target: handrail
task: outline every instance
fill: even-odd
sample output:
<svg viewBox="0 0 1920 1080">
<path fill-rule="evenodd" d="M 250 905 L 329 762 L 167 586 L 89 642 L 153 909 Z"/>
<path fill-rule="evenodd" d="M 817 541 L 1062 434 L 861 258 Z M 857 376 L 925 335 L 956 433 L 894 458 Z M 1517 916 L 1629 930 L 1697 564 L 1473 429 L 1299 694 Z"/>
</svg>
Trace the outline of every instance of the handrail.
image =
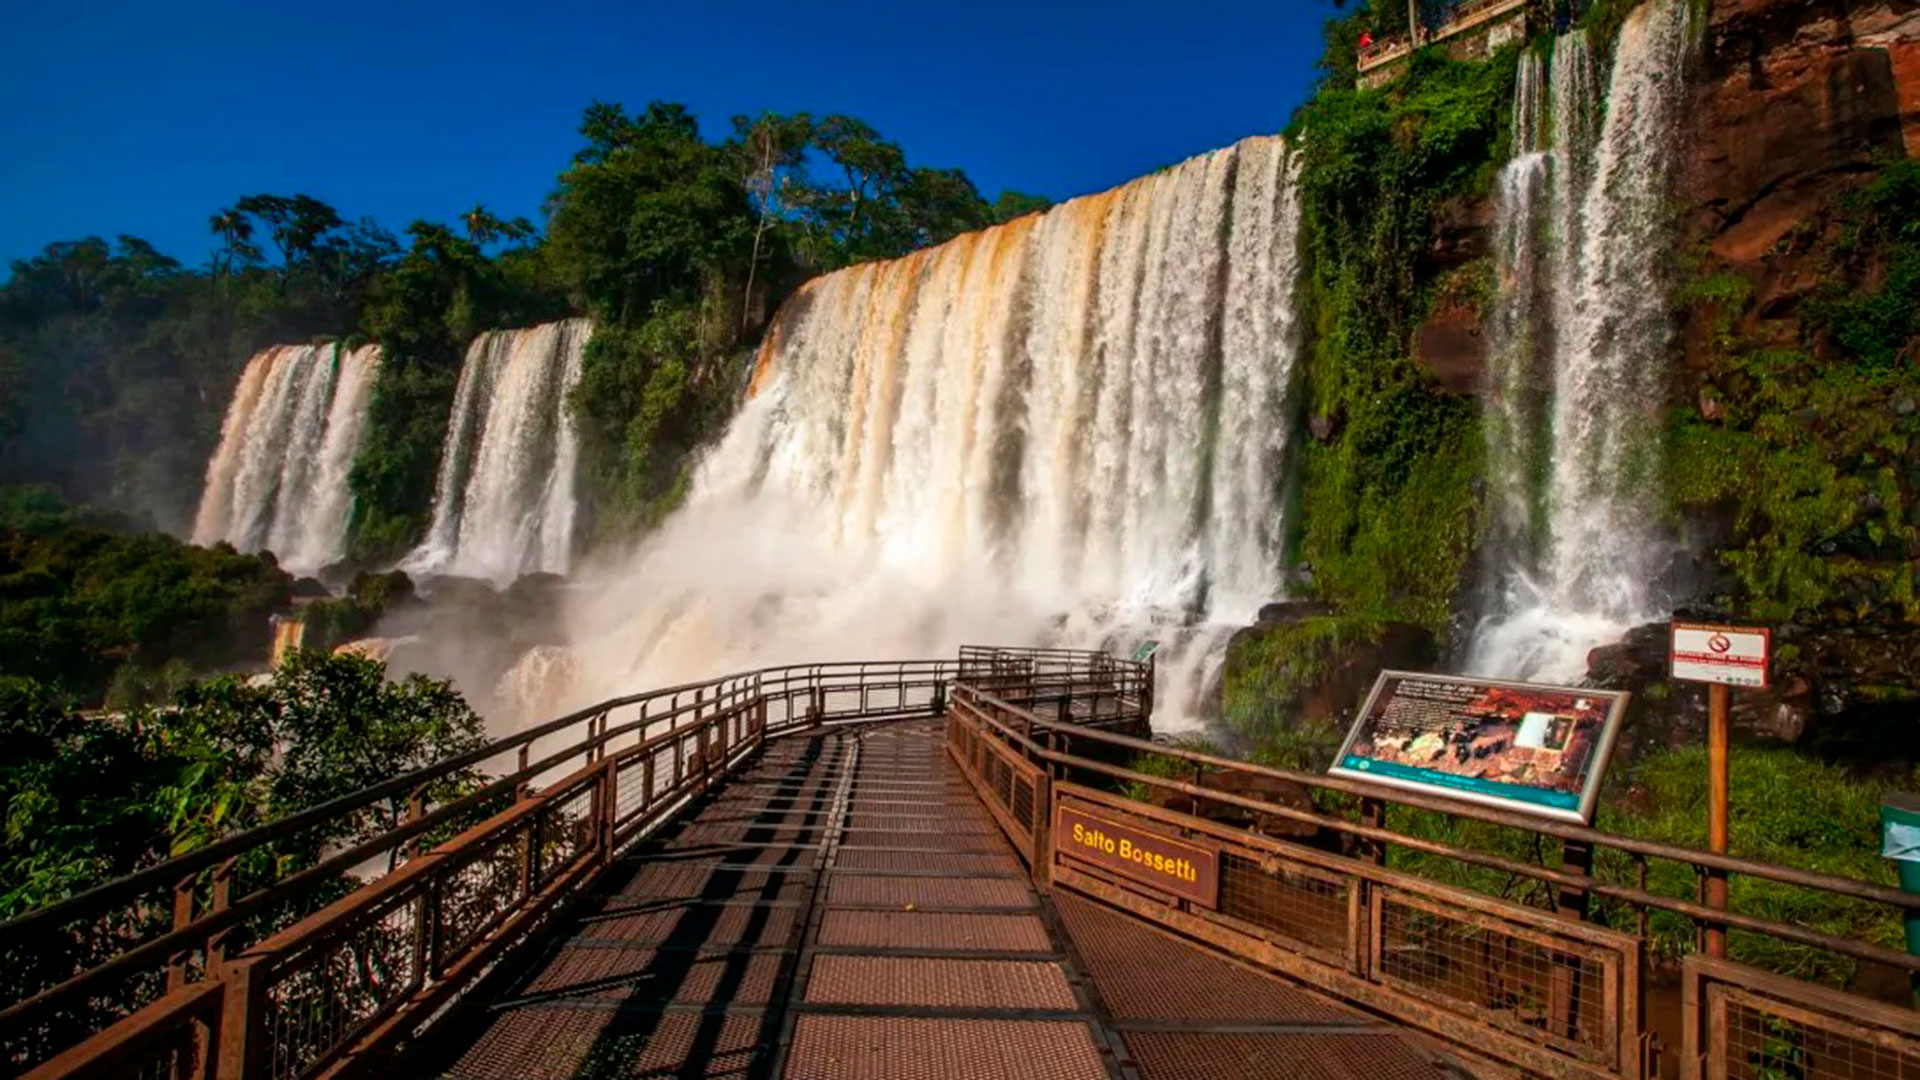
<svg viewBox="0 0 1920 1080">
<path fill-rule="evenodd" d="M 47 925 L 73 921 L 97 910 L 112 896 L 167 886 L 191 874 L 214 867 L 227 858 L 416 789 L 567 728 L 619 708 L 716 687 L 739 680 L 804 670 L 818 674 L 825 669 L 860 666 L 860 661 L 772 667 L 610 699 L 421 768 L 268 822 L 84 891 L 66 899 L 0 923 L 0 945 L 30 935 Z M 942 674 L 954 666 L 952 661 L 902 661 L 901 664 L 921 664 Z M 517 780 L 546 771 L 538 766 L 512 774 Z M 569 748 L 575 751 L 605 742 L 601 739 Z M 688 710 L 683 708 L 666 716 L 649 718 L 651 724 Z"/>
<path fill-rule="evenodd" d="M 1031 737 L 1033 731 L 1047 731 L 1223 770 L 1289 781 L 1308 787 L 1426 810 L 1651 857 L 1818 890 L 1900 909 L 1920 909 L 1920 896 L 1862 881 L 1654 841 L 1640 840 L 1581 826 L 1539 820 L 1486 807 L 1432 798 L 1367 783 L 1254 764 L 1092 728 L 1049 720 L 1008 701 L 963 684 L 955 687 L 952 703 L 973 712 L 1000 735 L 1037 760 L 1164 789 L 1242 809 L 1341 832 L 1359 839 L 1386 843 L 1686 917 L 1698 924 L 1718 923 L 1873 962 L 1920 972 L 1920 958 L 1867 942 L 1808 930 L 1793 924 L 1716 909 L 1630 887 L 1609 884 L 1587 876 L 1513 860 L 1341 818 L 1138 771 L 1043 746 Z M 975 701 L 1020 719 L 1019 730 L 978 708 Z"/>
<path fill-rule="evenodd" d="M 20 1034 L 35 1016 L 49 1019 L 138 974 L 171 965 L 170 986 L 190 975 L 184 964 L 205 949 L 208 967 L 238 944 L 224 938 L 283 910 L 298 919 L 301 909 L 287 907 L 320 886 L 386 853 L 390 862 L 380 881 L 422 856 L 413 850 L 419 839 L 512 792 L 524 792 L 543 777 L 576 762 L 584 770 L 631 760 L 683 739 L 706 738 L 716 724 L 749 717 L 755 740 L 839 724 L 939 713 L 960 666 L 954 659 L 884 661 L 841 661 L 769 667 L 614 698 L 490 742 L 474 749 L 184 853 L 0 925 L 0 946 L 31 954 L 34 935 L 77 927 L 88 933 L 106 916 L 129 922 L 167 908 L 163 890 L 172 892 L 173 927 L 119 944 L 120 951 L 79 971 L 0 1006 L 0 1025 Z M 210 868 L 230 878 L 237 856 L 401 798 L 410 797 L 407 818 L 325 854 L 315 864 L 231 898 L 225 885 L 215 890 L 212 910 L 195 911 L 194 883 Z M 1063 650 L 1022 651 L 1029 669 L 1037 657 L 1045 671 L 1020 677 L 1018 688 L 1033 696 L 1097 677 L 1104 685 L 1150 696 L 1144 669 L 1098 653 Z M 474 790 L 429 807 L 423 795 L 434 782 L 491 762 L 510 762 Z M 993 650 L 967 649 L 969 659 L 1001 655 Z M 558 734 L 565 743 L 546 750 L 537 744 Z M 780 706 L 785 714 L 768 721 L 768 705 Z M 615 715 L 622 708 L 636 708 L 633 716 Z M 364 880 L 349 895 L 365 891 Z"/>
</svg>

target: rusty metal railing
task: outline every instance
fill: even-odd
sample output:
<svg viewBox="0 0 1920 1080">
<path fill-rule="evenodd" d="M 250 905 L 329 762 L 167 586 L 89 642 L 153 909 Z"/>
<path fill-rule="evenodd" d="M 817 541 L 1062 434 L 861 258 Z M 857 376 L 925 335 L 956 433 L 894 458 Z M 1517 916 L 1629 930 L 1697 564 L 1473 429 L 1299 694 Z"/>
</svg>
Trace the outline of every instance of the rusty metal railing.
<svg viewBox="0 0 1920 1080">
<path fill-rule="evenodd" d="M 1649 858 L 1683 863 L 1697 873 L 1754 877 L 1786 888 L 1815 890 L 1897 912 L 1916 903 L 1909 895 L 1875 884 L 1611 834 L 1339 779 L 1270 768 L 1058 721 L 973 685 L 956 685 L 947 712 L 950 750 L 1020 851 L 1028 852 L 1035 877 L 1118 906 L 1447 1039 L 1468 1055 L 1540 1075 L 1636 1079 L 1653 1074 L 1655 1044 L 1648 1038 L 1646 939 L 1649 913 L 1742 931 L 1905 971 L 1920 969 L 1920 961 L 1876 943 L 1824 933 L 1761 914 L 1714 911 L 1695 899 L 1649 892 L 1643 870 Z M 1123 821 L 1141 832 L 1199 841 L 1218 852 L 1217 898 L 1208 906 L 1060 853 L 1044 833 L 1060 809 Z M 1920 1038 L 1885 1020 L 1866 1030 L 1857 1017 L 1913 1015 L 1785 976 L 1742 967 L 1749 980 L 1785 1001 L 1827 1001 L 1829 1017 L 1846 1015 L 1834 1002 L 1858 1001 L 1854 1031 L 1819 1025 L 1803 1010 L 1796 1039 L 1825 1039 L 1826 1076 L 1883 1080 L 1920 1054 Z M 1639 870 L 1632 885 L 1602 880 L 1578 857 L 1528 862 L 1387 827 L 1388 807 L 1527 833 L 1574 856 L 1599 850 L 1622 854 Z M 1437 881 L 1422 870 L 1391 865 L 1408 853 L 1484 870 L 1491 880 L 1536 882 L 1545 904 L 1518 903 L 1510 889 L 1485 891 Z M 1022 773 L 1051 794 L 1052 808 L 1034 815 L 1032 829 L 1002 813 L 1001 775 Z M 1701 1014 L 1702 1046 L 1754 1039 L 1764 1008 Z M 1632 913 L 1620 927 L 1589 920 L 1588 898 L 1607 900 Z M 1816 1073 L 1723 1068 L 1702 1075 L 1777 1080 Z M 1131 767 L 1132 759 L 1151 753 L 1184 776 L 1153 775 Z M 1687 1049 L 1692 1064 L 1733 1059 Z M 1690 957 L 1688 971 L 1732 969 Z M 1268 797 L 1278 785 L 1295 797 Z"/>
<path fill-rule="evenodd" d="M 1686 958 L 1682 978 L 1683 1050 L 1679 1069 L 1682 1080 L 1909 1080 L 1920 1075 L 1920 1011 L 1864 1000 L 1858 995 L 1792 981 L 1736 963 L 1697 955 Z"/>
<path fill-rule="evenodd" d="M 170 1076 L 285 1077 L 322 1074 L 352 1047 L 377 1044 L 458 991 L 503 949 L 522 938 L 604 860 L 718 781 L 769 737 L 843 724 L 940 714 L 959 665 L 953 660 L 815 664 L 773 668 L 619 698 L 512 735 L 474 751 L 214 843 L 0 926 L 0 952 L 30 956 L 46 939 L 97 938 L 104 946 L 96 963 L 52 975 L 0 1009 L 0 1061 L 45 1076 L 98 1073 L 101 1060 L 125 1061 L 133 1019 L 141 1018 L 146 1071 Z M 1143 694 L 1141 670 L 1096 654 L 1050 651 L 1042 669 L 1003 689 L 1043 708 L 1073 699 L 1102 701 Z M 344 831 L 308 866 L 250 881 L 241 870 L 248 865 L 275 868 L 277 854 Z M 205 994 L 181 992 L 209 981 L 224 985 L 215 1023 L 207 1023 Z"/>
</svg>

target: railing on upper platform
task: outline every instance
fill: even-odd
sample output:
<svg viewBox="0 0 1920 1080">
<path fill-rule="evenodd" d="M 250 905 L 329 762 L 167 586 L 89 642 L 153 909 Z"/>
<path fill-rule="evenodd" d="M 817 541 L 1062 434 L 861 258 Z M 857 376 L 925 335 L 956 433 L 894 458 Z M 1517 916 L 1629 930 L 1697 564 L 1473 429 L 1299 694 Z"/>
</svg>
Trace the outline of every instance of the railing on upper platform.
<svg viewBox="0 0 1920 1080">
<path fill-rule="evenodd" d="M 1274 769 L 1061 722 L 964 683 L 951 694 L 946 721 L 950 752 L 1041 883 L 1069 888 L 1305 982 L 1450 1042 L 1468 1059 L 1534 1075 L 1631 1079 L 1659 1075 L 1647 1012 L 1650 920 L 1682 920 L 1696 931 L 1726 926 L 1736 941 L 1769 942 L 1907 972 L 1920 972 L 1920 959 L 1860 938 L 1822 933 L 1775 917 L 1705 907 L 1704 882 L 1715 875 L 1743 876 L 1879 908 L 1890 927 L 1920 899 L 1884 886 L 1632 838 L 1325 776 Z M 1779 974 L 1695 955 L 1683 964 L 1686 1003 L 1667 1038 L 1682 1043 L 1678 1074 L 1687 1078 L 1907 1080 L 1920 1075 L 1920 1014 Z M 1208 906 L 1057 851 L 1050 828 L 1061 810 L 1123 823 L 1130 829 L 1198 842 L 1218 854 L 1218 898 Z M 1496 832 L 1533 838 L 1532 861 L 1389 827 L 1389 811 L 1401 820 L 1416 812 L 1448 822 L 1444 835 Z M 1692 899 L 1649 890 L 1649 861 L 1688 866 L 1699 885 Z M 1183 776 L 1152 775 L 1129 766 L 1147 753 Z M 1448 864 L 1475 871 L 1456 884 L 1433 880 Z M 1608 880 L 1624 867 L 1632 883 Z M 1278 787 L 1296 797 L 1268 797 Z"/>
<path fill-rule="evenodd" d="M 1475 30 L 1502 17 L 1526 9 L 1530 0 L 1462 0 L 1447 14 L 1447 18 L 1438 25 L 1418 36 L 1418 45 L 1436 44 Z M 1414 47 L 1414 41 L 1406 37 L 1383 38 L 1357 51 L 1357 71 L 1364 74 L 1407 56 Z"/>
<path fill-rule="evenodd" d="M 0 1012 L 0 1060 L 33 1076 L 305 1077 L 369 1064 L 465 988 L 618 852 L 724 777 L 768 738 L 851 723 L 940 715 L 953 679 L 970 663 L 981 684 L 1057 715 L 1085 714 L 1117 723 L 1151 697 L 1151 669 L 1087 651 L 967 649 L 960 660 L 815 664 L 762 670 L 615 699 L 221 841 L 0 925 L 0 949 L 19 992 Z M 27 967 L 52 942 L 90 944 L 90 961 L 63 970 Z M 340 835 L 303 869 L 275 875 L 286 854 Z M 448 784 L 469 769 L 486 778 L 463 789 Z"/>
</svg>

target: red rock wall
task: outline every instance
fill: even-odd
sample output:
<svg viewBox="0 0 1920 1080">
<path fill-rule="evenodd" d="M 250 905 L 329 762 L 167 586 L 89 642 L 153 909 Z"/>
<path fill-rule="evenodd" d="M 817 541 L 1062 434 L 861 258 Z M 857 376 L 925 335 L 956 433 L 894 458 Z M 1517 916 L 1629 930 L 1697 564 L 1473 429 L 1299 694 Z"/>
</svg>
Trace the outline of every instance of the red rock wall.
<svg viewBox="0 0 1920 1080">
<path fill-rule="evenodd" d="M 1734 264 L 1753 262 L 1834 195 L 1890 157 L 1920 154 L 1920 0 L 1713 0 L 1696 90 L 1695 127 L 1684 135 L 1682 159 L 1688 163 L 1694 234 L 1709 241 L 1714 253 Z"/>
</svg>

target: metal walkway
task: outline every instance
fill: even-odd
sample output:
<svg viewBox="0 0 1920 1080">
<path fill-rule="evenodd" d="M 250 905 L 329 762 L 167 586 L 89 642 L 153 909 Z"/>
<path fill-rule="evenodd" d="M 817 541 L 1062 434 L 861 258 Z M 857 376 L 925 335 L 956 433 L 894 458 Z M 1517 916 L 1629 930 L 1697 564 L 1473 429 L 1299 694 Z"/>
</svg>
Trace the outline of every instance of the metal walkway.
<svg viewBox="0 0 1920 1080">
<path fill-rule="evenodd" d="M 1151 743 L 1153 664 L 1081 651 L 966 647 L 955 660 L 853 661 L 766 668 L 617 698 L 193 850 L 0 926 L 0 956 L 35 960 L 0 1006 L 0 1068 L 34 1080 L 354 1080 L 365 1077 L 531 1080 L 565 1077 L 1064 1078 L 1389 1080 L 1457 1075 L 1564 1080 L 1909 1080 L 1920 1075 L 1920 1011 L 1710 955 L 1685 955 L 1662 998 L 1650 972 L 1651 925 L 1740 932 L 1828 963 L 1920 974 L 1920 959 L 1881 945 L 1654 890 L 1650 862 L 1806 893 L 1897 916 L 1916 909 L 1911 895 L 1883 886 Z M 1396 828 L 1412 810 L 1467 827 L 1458 834 L 1533 837 L 1533 855 Z M 1432 870 L 1438 858 L 1493 884 L 1468 887 Z"/>
<path fill-rule="evenodd" d="M 947 754 L 940 726 L 924 720 L 770 744 L 761 759 L 663 834 L 614 864 L 523 964 L 497 975 L 416 1059 L 400 1063 L 394 1075 L 438 1075 L 454 1080 L 555 1080 L 574 1077 L 1039 1078 L 1322 1077 L 1372 1080 L 1448 1075 L 1434 1057 L 1399 1033 L 1342 1005 L 1163 933 L 1125 914 L 1061 893 L 1051 901 L 1034 891 L 1025 868 Z"/>
</svg>

